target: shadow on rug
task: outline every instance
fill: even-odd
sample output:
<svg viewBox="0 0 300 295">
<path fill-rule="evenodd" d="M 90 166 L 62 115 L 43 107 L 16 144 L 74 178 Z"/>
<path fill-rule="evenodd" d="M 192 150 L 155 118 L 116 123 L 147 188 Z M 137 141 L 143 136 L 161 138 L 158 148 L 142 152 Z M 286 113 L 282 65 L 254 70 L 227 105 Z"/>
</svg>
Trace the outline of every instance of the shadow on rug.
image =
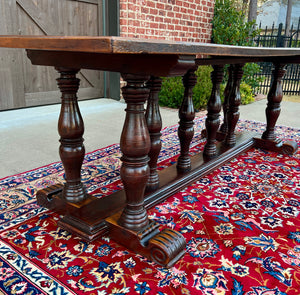
<svg viewBox="0 0 300 295">
<path fill-rule="evenodd" d="M 165 202 L 149 210 L 149 216 L 163 227 L 171 227 L 183 234 L 187 242 L 186 255 L 170 269 L 163 268 L 127 250 L 105 237 L 95 242 L 89 244 L 56 226 L 59 216 L 36 205 L 35 194 L 37 190 L 58 182 L 63 182 L 63 169 L 60 162 L 25 173 L 0 180 L 0 294 L 93 294 L 97 295 L 112 294 L 191 294 L 220 295 L 224 294 L 247 295 L 281 295 L 300 294 L 300 225 L 299 215 L 300 205 L 300 152 L 293 156 L 281 155 L 260 150 L 253 149 L 235 159 L 171 197 Z M 119 145 L 113 145 L 86 155 L 83 170 L 83 180 L 86 184 L 90 193 L 103 197 L 123 187 L 119 179 L 120 155 Z M 163 130 L 163 149 L 159 160 L 161 169 L 175 162 L 179 153 L 179 146 L 176 126 Z M 195 153 L 203 149 L 204 142 L 199 136 L 204 124 L 204 119 L 197 119 L 191 152 Z M 277 127 L 278 138 L 300 142 L 300 130 L 283 127 Z M 264 124 L 248 121 L 240 121 L 239 129 L 257 131 L 261 133 L 264 129 Z"/>
</svg>

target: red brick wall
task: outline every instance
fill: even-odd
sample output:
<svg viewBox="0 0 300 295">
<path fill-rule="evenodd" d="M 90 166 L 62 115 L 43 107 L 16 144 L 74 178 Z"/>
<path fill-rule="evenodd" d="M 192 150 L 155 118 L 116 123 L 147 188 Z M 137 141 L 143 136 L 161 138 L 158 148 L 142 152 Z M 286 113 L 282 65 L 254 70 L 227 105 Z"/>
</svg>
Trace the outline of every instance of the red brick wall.
<svg viewBox="0 0 300 295">
<path fill-rule="evenodd" d="M 120 36 L 126 37 L 143 38 L 162 39 L 179 41 L 210 42 L 212 26 L 211 21 L 213 16 L 214 0 L 127 0 L 120 0 Z"/>
</svg>

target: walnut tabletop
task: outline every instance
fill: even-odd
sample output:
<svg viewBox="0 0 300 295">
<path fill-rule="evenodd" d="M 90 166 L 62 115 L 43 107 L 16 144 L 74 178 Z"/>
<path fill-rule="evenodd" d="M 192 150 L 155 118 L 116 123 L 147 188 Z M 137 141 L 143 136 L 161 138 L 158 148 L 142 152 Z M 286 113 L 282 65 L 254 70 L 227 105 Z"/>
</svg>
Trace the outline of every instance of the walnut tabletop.
<svg viewBox="0 0 300 295">
<path fill-rule="evenodd" d="M 107 36 L 92 37 L 82 36 L 30 36 L 8 35 L 2 35 L 0 38 L 0 47 L 15 48 L 22 48 L 34 50 L 66 51 L 75 52 L 105 53 L 120 54 L 166 54 L 193 55 L 200 54 L 214 56 L 262 57 L 271 56 L 293 56 L 300 55 L 300 48 L 284 48 L 250 47 L 203 43 L 195 42 L 184 42 L 160 40 L 131 38 Z"/>
<path fill-rule="evenodd" d="M 4 36 L 0 36 L 0 47 L 21 48 L 26 49 L 29 58 L 34 65 L 100 70 L 110 71 L 131 74 L 144 74 L 156 76 L 174 76 L 183 75 L 187 69 L 193 66 L 208 64 L 220 64 L 253 62 L 262 61 L 279 61 L 285 63 L 291 62 L 296 63 L 300 63 L 300 49 L 294 48 L 267 48 L 247 47 L 189 42 L 181 42 L 161 40 L 156 40 L 116 37 L 57 36 L 23 36 L 8 35 Z M 197 56 L 202 58 L 195 59 Z"/>
</svg>

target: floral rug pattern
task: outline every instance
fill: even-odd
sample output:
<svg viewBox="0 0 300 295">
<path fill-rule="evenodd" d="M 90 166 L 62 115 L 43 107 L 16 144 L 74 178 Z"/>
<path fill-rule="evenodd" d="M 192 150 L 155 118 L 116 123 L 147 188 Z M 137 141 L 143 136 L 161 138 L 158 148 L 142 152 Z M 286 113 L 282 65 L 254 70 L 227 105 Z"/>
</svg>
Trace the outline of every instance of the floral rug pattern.
<svg viewBox="0 0 300 295">
<path fill-rule="evenodd" d="M 216 295 L 230 294 L 241 295 L 281 295 L 300 294 L 300 151 L 293 156 L 281 155 L 257 149 L 251 149 L 185 189 L 148 211 L 149 217 L 159 223 L 162 228 L 169 227 L 182 233 L 187 242 L 186 255 L 170 269 L 159 266 L 128 250 L 106 237 L 89 244 L 82 240 L 57 227 L 58 215 L 38 206 L 35 200 L 35 191 L 63 180 L 64 173 L 61 163 L 55 163 L 32 171 L 9 177 L 0 180 L 0 294 L 83 294 L 105 295 L 110 294 L 193 294 Z M 119 178 L 120 154 L 119 145 L 113 145 L 86 155 L 83 170 L 83 180 L 91 193 L 99 197 L 103 197 L 123 187 Z M 179 152 L 176 125 L 163 131 L 163 149 L 159 160 L 161 169 L 175 162 Z M 205 119 L 195 119 L 195 135 L 192 145 L 191 154 L 203 149 L 204 142 L 200 135 Z M 279 126 L 276 130 L 279 138 L 290 139 L 300 143 L 300 130 Z M 261 133 L 264 129 L 264 124 L 250 121 L 240 121 L 238 130 L 249 130 Z"/>
</svg>

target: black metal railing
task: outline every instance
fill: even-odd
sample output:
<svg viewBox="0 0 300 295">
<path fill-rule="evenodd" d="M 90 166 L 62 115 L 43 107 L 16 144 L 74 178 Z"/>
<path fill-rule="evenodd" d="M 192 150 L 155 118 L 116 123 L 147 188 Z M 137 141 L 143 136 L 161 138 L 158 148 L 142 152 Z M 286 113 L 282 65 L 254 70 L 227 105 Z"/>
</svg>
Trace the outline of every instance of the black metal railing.
<svg viewBox="0 0 300 295">
<path fill-rule="evenodd" d="M 286 34 L 287 30 L 283 28 L 283 23 L 279 24 L 278 28 L 275 28 L 274 23 L 270 29 L 266 26 L 263 30 L 260 23 L 261 34 L 256 37 L 254 41 L 257 47 L 263 47 L 300 47 L 300 17 L 297 26 L 292 25 L 289 31 L 289 34 Z M 283 89 L 283 93 L 289 95 L 300 95 L 300 65 L 296 64 L 288 64 L 286 67 L 286 73 L 282 81 Z M 263 80 L 260 84 L 255 90 L 256 93 L 266 94 L 268 90 L 272 80 L 272 73 L 273 67 L 271 63 L 263 62 L 265 63 L 259 63 L 261 69 L 260 73 L 255 74 L 258 77 L 263 77 Z"/>
</svg>

